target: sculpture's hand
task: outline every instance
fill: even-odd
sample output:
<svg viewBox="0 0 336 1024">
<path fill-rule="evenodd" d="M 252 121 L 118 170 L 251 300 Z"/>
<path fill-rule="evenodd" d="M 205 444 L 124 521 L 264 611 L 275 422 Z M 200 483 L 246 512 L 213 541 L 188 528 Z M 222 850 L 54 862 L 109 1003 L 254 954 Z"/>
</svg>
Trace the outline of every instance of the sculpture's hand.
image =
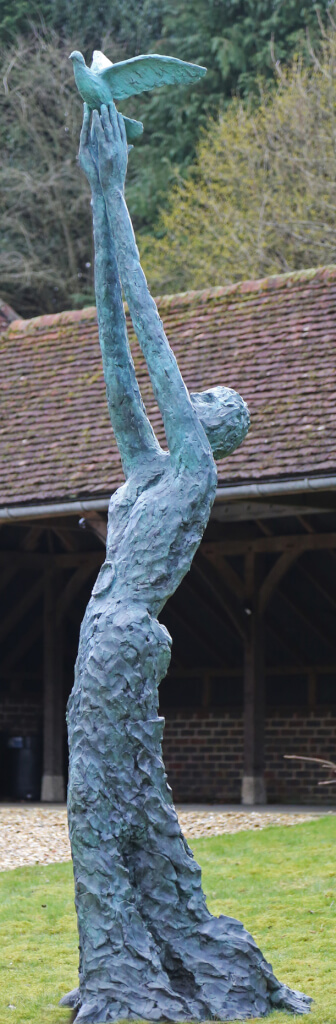
<svg viewBox="0 0 336 1024">
<path fill-rule="evenodd" d="M 98 147 L 95 135 L 93 131 L 93 125 L 91 131 L 90 123 L 91 113 L 90 109 L 86 103 L 84 103 L 84 110 L 82 127 L 80 137 L 80 143 L 78 157 L 79 163 L 87 178 L 93 192 L 101 190 L 98 169 Z"/>
<path fill-rule="evenodd" d="M 107 188 L 123 192 L 127 168 L 128 150 L 125 125 L 122 115 L 117 112 L 115 105 L 111 103 L 108 108 L 102 104 L 100 116 L 97 111 L 93 111 L 93 126 L 98 144 L 98 163 L 100 181 L 104 192 Z"/>
</svg>

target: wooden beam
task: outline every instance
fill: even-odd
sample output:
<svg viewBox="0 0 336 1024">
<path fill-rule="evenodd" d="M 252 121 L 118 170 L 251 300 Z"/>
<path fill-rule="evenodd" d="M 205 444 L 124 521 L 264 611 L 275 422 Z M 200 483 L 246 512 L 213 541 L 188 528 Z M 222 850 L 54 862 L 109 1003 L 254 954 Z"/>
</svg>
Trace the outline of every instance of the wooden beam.
<svg viewBox="0 0 336 1024">
<path fill-rule="evenodd" d="M 107 530 L 107 519 L 98 512 L 94 510 L 84 511 L 82 518 L 85 522 L 94 533 L 101 541 L 106 548 Z"/>
<path fill-rule="evenodd" d="M 301 552 L 298 554 L 295 548 L 282 553 L 264 579 L 259 589 L 258 604 L 260 613 L 263 613 L 274 591 L 293 563 L 300 556 Z"/>
<path fill-rule="evenodd" d="M 313 665 L 305 663 L 299 666 L 293 665 L 267 666 L 267 675 L 276 677 L 285 675 L 290 677 L 304 674 L 308 675 L 310 671 L 320 674 L 327 674 L 336 673 L 336 663 L 320 664 Z M 231 666 L 222 665 L 220 668 L 209 667 L 202 667 L 198 670 L 194 668 L 182 668 L 183 677 L 196 677 L 203 678 L 206 671 L 211 678 L 215 679 L 223 677 L 242 677 L 244 669 Z M 171 666 L 169 669 L 169 675 L 174 675 L 174 672 Z"/>
<path fill-rule="evenodd" d="M 216 632 L 220 635 L 223 628 L 223 621 L 219 613 L 209 606 L 202 596 L 199 593 L 191 584 L 191 583 L 184 580 L 181 596 L 189 593 L 197 602 L 203 610 L 204 614 L 210 616 L 218 626 Z M 233 627 L 230 618 L 227 624 L 230 634 L 236 637 L 236 631 Z M 223 646 L 220 652 L 217 644 L 216 645 L 219 656 L 223 656 Z"/>
<path fill-rule="evenodd" d="M 195 643 L 195 638 L 207 654 L 220 665 L 221 659 L 209 643 L 208 638 L 204 638 L 204 634 L 198 627 L 194 627 L 191 623 L 187 621 L 180 611 L 176 609 L 176 605 L 174 601 L 174 606 L 170 603 L 166 610 L 167 615 L 170 616 L 182 625 L 184 631 L 187 631 L 193 639 L 194 644 Z"/>
<path fill-rule="evenodd" d="M 266 796 L 264 773 L 265 686 L 264 667 L 264 628 L 263 617 L 259 608 L 259 591 L 262 562 L 250 548 L 245 554 L 245 601 L 250 613 L 247 618 L 247 633 L 244 640 L 244 766 L 242 782 L 242 804 L 247 805 L 266 803 Z"/>
<path fill-rule="evenodd" d="M 37 671 L 27 671 L 21 670 L 16 672 L 11 672 L 11 679 L 15 681 L 40 680 L 41 678 L 41 672 Z M 0 670 L 0 678 L 2 679 L 4 678 L 4 674 Z M 8 678 L 8 674 L 6 672 L 6 678 Z"/>
<path fill-rule="evenodd" d="M 62 554 L 54 556 L 54 558 L 58 567 L 68 568 L 73 566 L 90 565 L 94 568 L 100 568 L 104 561 L 105 553 L 103 550 L 92 552 L 79 552 L 71 554 Z"/>
<path fill-rule="evenodd" d="M 68 583 L 59 596 L 56 607 L 56 621 L 59 623 L 72 603 L 76 595 L 90 575 L 94 573 L 95 567 L 90 564 L 88 565 L 85 564 L 76 569 Z"/>
<path fill-rule="evenodd" d="M 43 569 L 46 560 L 50 556 L 40 553 L 33 553 L 7 549 L 7 550 L 0 550 L 0 566 L 5 567 L 9 565 L 17 570 L 22 569 Z"/>
<path fill-rule="evenodd" d="M 315 711 L 316 706 L 317 686 L 316 671 L 310 671 L 308 677 L 308 707 L 311 712 Z"/>
<path fill-rule="evenodd" d="M 315 586 L 315 587 L 330 604 L 336 609 L 336 594 L 332 595 L 329 590 L 327 590 L 324 584 L 322 584 L 315 574 L 310 571 L 304 566 L 300 563 L 298 567 L 299 569 L 300 575 L 305 576 L 303 577 Z"/>
<path fill-rule="evenodd" d="M 58 526 L 53 525 L 52 528 L 53 533 L 58 537 L 66 551 L 71 552 L 78 550 L 78 545 L 76 541 L 76 534 L 74 530 L 74 535 L 70 532 L 69 528 L 63 528 L 57 525 Z"/>
<path fill-rule="evenodd" d="M 265 709 L 264 656 L 263 620 L 257 610 L 253 609 L 249 623 L 249 637 L 245 640 L 244 649 L 244 770 L 242 784 L 242 803 L 248 805 L 258 804 L 266 802 L 266 795 L 264 777 L 264 731 Z"/>
<path fill-rule="evenodd" d="M 85 564 L 100 567 L 104 559 L 104 551 L 63 553 L 46 553 L 34 552 L 30 553 L 14 550 L 8 551 L 0 551 L 0 566 L 14 565 L 20 569 L 36 569 L 56 565 L 60 568 L 71 568 Z"/>
<path fill-rule="evenodd" d="M 320 624 L 317 624 L 315 618 L 312 617 L 298 605 L 282 590 L 278 590 L 281 597 L 288 605 L 296 615 L 298 615 L 309 629 L 309 631 L 313 630 L 318 637 L 328 646 L 332 648 L 336 648 L 336 635 L 333 641 L 323 629 Z"/>
<path fill-rule="evenodd" d="M 17 565 L 10 563 L 6 566 L 5 564 L 3 567 L 0 576 L 0 591 L 4 590 L 11 580 L 16 574 L 18 570 Z"/>
<path fill-rule="evenodd" d="M 245 552 L 244 561 L 244 599 L 249 612 L 256 601 L 258 589 L 256 575 L 256 555 L 253 549 L 249 549 Z M 260 570 L 261 564 L 259 561 L 258 566 L 259 571 L 258 575 L 260 576 Z"/>
<path fill-rule="evenodd" d="M 43 587 L 43 578 L 41 575 L 34 583 L 32 587 L 24 594 L 21 600 L 17 601 L 11 611 L 2 620 L 0 627 L 0 639 L 2 639 L 9 633 L 25 614 L 36 602 L 42 593 Z"/>
<path fill-rule="evenodd" d="M 1 663 L 1 669 L 2 673 L 9 673 L 14 665 L 29 651 L 36 641 L 43 633 L 43 623 L 42 619 L 37 619 L 24 633 L 20 633 L 19 637 L 12 649 Z"/>
<path fill-rule="evenodd" d="M 275 553 L 295 548 L 300 553 L 306 551 L 336 549 L 336 533 L 325 533 L 327 534 L 271 536 L 260 537 L 252 539 L 235 539 L 215 542 L 203 541 L 199 553 L 210 561 L 219 557 L 226 556 L 243 555 L 250 551 L 256 553 Z M 104 551 L 91 552 L 43 553 L 18 552 L 17 550 L 5 551 L 0 551 L 0 565 L 14 562 L 23 568 L 32 568 L 46 563 L 53 564 L 54 562 L 61 567 L 70 567 L 82 564 L 90 560 L 95 565 L 101 565 L 104 558 Z"/>
<path fill-rule="evenodd" d="M 314 534 L 315 532 L 314 528 L 308 521 L 305 517 L 301 515 L 297 515 L 296 519 L 297 518 L 301 526 L 304 528 L 305 532 L 309 533 L 310 534 Z"/>
<path fill-rule="evenodd" d="M 205 672 L 203 680 L 202 705 L 203 709 L 206 710 L 211 706 L 212 692 L 212 682 L 210 672 Z"/>
<path fill-rule="evenodd" d="M 250 539 L 235 539 L 215 542 L 203 541 L 201 547 L 203 554 L 208 557 L 231 555 L 243 555 L 250 551 L 256 553 L 275 553 L 295 548 L 299 553 L 306 551 L 336 549 L 336 532 L 321 534 L 307 534 L 276 536 L 267 536 Z"/>
<path fill-rule="evenodd" d="M 44 683 L 43 706 L 43 770 L 41 794 L 41 801 L 61 801 L 65 799 L 65 794 L 63 770 L 63 738 L 64 726 L 63 665 L 62 634 L 57 618 L 56 612 L 61 584 L 60 576 L 55 567 L 45 569 L 44 580 Z"/>
<path fill-rule="evenodd" d="M 282 623 L 280 631 L 276 622 L 268 615 L 265 620 L 265 628 L 271 632 L 277 641 L 294 659 L 298 666 L 298 669 L 303 670 L 305 666 L 302 656 L 296 647 Z M 271 670 L 267 667 L 267 673 Z M 287 668 L 284 665 L 284 670 Z"/>
<path fill-rule="evenodd" d="M 216 502 L 211 513 L 211 520 L 215 522 L 251 521 L 262 520 L 266 518 L 295 517 L 300 514 L 309 515 L 336 510 L 335 493 L 332 501 L 326 497 L 321 501 L 316 500 L 316 495 L 308 495 L 308 501 L 305 500 L 303 495 L 292 495 L 293 501 L 288 495 L 284 497 L 278 495 L 272 500 L 263 500 L 260 495 L 258 499 L 241 500 L 236 499 L 229 502 Z"/>
<path fill-rule="evenodd" d="M 284 506 L 288 506 L 290 514 L 291 507 L 300 506 L 306 514 L 310 514 L 310 510 L 315 511 L 336 511 L 336 489 L 323 492 L 314 491 L 304 492 L 299 492 L 288 494 L 277 495 L 275 499 L 276 503 Z"/>
<path fill-rule="evenodd" d="M 261 533 L 266 536 L 271 536 L 273 535 L 273 531 L 264 521 L 257 518 L 255 521 L 256 524 L 260 530 Z"/>
<path fill-rule="evenodd" d="M 224 556 L 219 557 L 209 556 L 208 559 L 217 571 L 229 590 L 233 592 L 238 599 L 238 600 L 243 601 L 245 588 L 244 587 L 244 582 L 240 577 L 236 571 L 230 564 Z M 198 555 L 199 560 L 203 555 Z"/>
<path fill-rule="evenodd" d="M 44 526 L 35 525 L 28 530 L 22 542 L 21 546 L 22 550 L 29 552 L 34 550 L 37 544 L 39 539 L 45 528 Z"/>
<path fill-rule="evenodd" d="M 204 558 L 201 551 L 198 551 L 193 564 L 193 571 L 197 573 L 206 584 L 214 595 L 219 605 L 225 613 L 231 620 L 240 636 L 243 638 L 247 635 L 247 629 L 246 616 L 242 607 L 235 594 L 230 591 L 222 577 L 215 567 L 211 564 L 210 559 Z"/>
<path fill-rule="evenodd" d="M 229 504 L 236 506 L 245 504 L 249 511 L 249 519 L 257 518 L 253 514 L 254 510 L 257 509 L 257 515 L 262 515 L 263 509 L 266 513 L 271 510 L 274 518 L 279 510 L 284 509 L 284 513 L 288 509 L 288 515 L 305 514 L 314 514 L 319 511 L 323 512 L 336 511 L 336 489 L 328 491 L 322 492 L 293 492 L 290 494 L 278 494 L 273 497 L 260 496 L 251 498 L 248 500 L 236 499 Z M 216 502 L 215 508 L 222 507 Z"/>
</svg>

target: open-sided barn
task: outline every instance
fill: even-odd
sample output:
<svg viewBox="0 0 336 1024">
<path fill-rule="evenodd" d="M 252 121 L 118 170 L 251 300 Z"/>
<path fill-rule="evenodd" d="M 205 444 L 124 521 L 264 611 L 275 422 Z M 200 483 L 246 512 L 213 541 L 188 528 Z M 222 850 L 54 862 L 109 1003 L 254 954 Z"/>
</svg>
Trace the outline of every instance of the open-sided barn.
<svg viewBox="0 0 336 1024">
<path fill-rule="evenodd" d="M 176 800 L 242 801 L 304 801 L 331 800 L 329 787 L 318 788 L 318 769 L 282 759 L 285 752 L 333 757 L 336 737 L 336 485 L 335 414 L 336 266 L 159 299 L 159 309 L 188 388 L 195 392 L 220 383 L 237 389 L 247 401 L 251 414 L 251 430 L 241 449 L 218 465 L 218 491 L 209 525 L 191 570 L 160 616 L 173 636 L 173 655 L 168 677 L 161 685 L 161 709 L 166 718 L 164 758 Z M 42 800 L 63 799 L 66 775 L 65 705 L 71 686 L 80 623 L 96 572 L 103 559 L 108 498 L 124 477 L 107 415 L 95 308 L 4 323 L 0 343 L 1 414 L 0 523 L 1 602 L 0 729 L 2 740 L 2 795 L 34 793 L 27 767 L 39 738 L 43 739 Z M 132 339 L 137 376 L 154 426 L 164 444 L 162 425 L 139 349 Z M 26 752 L 27 774 L 18 782 L 18 764 Z M 9 754 L 16 764 L 16 780 L 8 774 Z"/>
</svg>

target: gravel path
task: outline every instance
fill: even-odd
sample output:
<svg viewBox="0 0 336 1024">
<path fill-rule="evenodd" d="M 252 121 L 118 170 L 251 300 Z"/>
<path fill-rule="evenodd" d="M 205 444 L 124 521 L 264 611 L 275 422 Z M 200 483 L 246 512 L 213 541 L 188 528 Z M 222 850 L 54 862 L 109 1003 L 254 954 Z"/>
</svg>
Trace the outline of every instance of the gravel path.
<svg viewBox="0 0 336 1024">
<path fill-rule="evenodd" d="M 0 804 L 0 870 L 4 871 L 25 865 L 54 863 L 69 860 L 71 856 L 68 835 L 66 809 L 62 807 L 24 806 L 10 807 Z M 312 812 L 250 811 L 217 811 L 212 809 L 190 810 L 184 808 L 178 810 L 179 821 L 187 838 L 195 838 L 249 830 L 263 829 L 268 826 L 293 825 L 312 820 L 325 812 Z"/>
</svg>

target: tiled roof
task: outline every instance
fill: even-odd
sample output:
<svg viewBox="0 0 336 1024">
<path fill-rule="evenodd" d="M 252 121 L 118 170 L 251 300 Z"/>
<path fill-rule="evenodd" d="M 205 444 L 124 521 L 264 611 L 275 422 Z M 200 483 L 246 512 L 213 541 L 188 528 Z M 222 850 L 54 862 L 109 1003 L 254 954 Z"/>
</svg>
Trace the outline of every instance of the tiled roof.
<svg viewBox="0 0 336 1024">
<path fill-rule="evenodd" d="M 267 480 L 295 476 L 336 472 L 336 382 L 335 359 L 336 325 L 336 266 L 158 299 L 159 310 L 188 388 L 195 392 L 220 383 L 237 389 L 247 401 L 251 412 L 251 430 L 240 450 L 219 464 L 219 483 Z M 14 321 L 0 339 L 1 431 L 0 505 L 34 503 L 106 495 L 123 480 L 119 457 L 108 420 L 98 338 L 95 308 Z M 141 354 L 133 344 L 137 374 L 151 419 L 162 440 L 162 429 Z"/>
</svg>

